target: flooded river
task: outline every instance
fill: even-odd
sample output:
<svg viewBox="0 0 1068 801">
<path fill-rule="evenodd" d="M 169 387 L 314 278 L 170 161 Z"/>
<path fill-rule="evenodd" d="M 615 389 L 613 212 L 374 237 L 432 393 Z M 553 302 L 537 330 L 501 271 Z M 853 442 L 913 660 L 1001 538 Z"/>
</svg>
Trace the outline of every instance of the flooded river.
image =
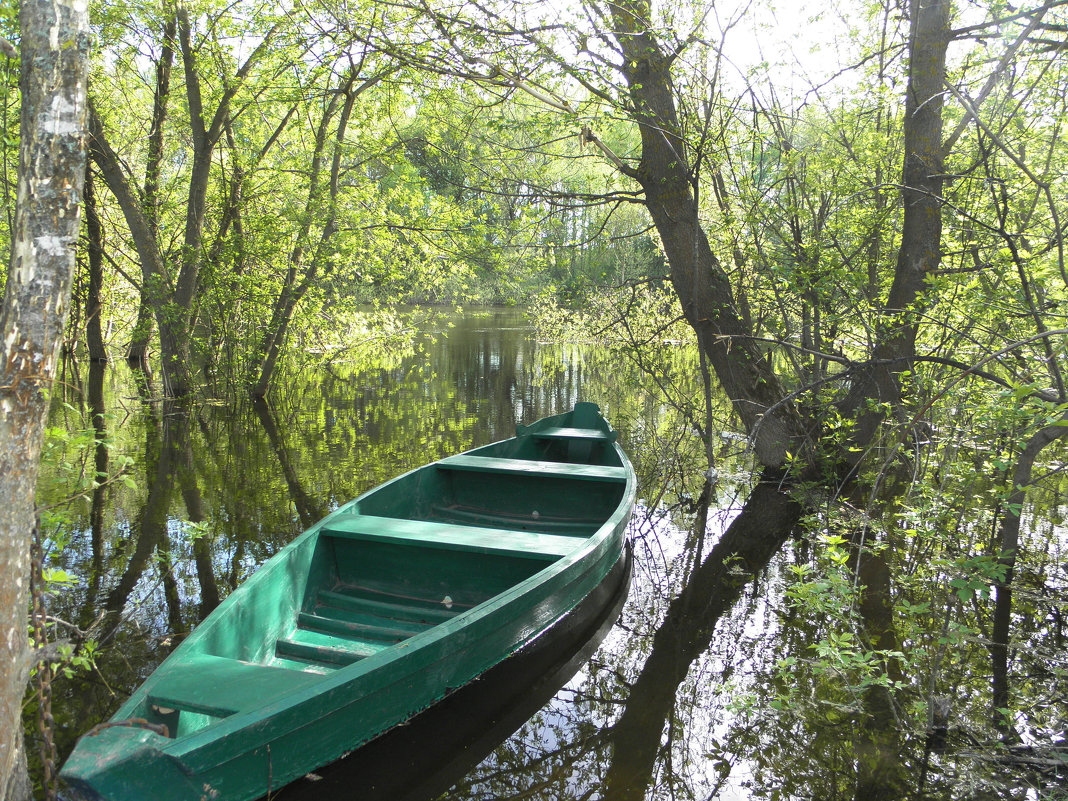
<svg viewBox="0 0 1068 801">
<path fill-rule="evenodd" d="M 120 363 L 98 369 L 67 367 L 63 392 L 54 405 L 41 498 L 47 565 L 53 572 L 49 614 L 91 634 L 96 643 L 94 665 L 54 679 L 51 695 L 59 761 L 90 726 L 107 718 L 183 637 L 235 587 L 307 526 L 344 501 L 400 473 L 450 454 L 514 435 L 515 425 L 567 410 L 580 399 L 598 403 L 639 472 L 639 501 L 629 532 L 634 554 L 631 590 L 618 614 L 597 635 L 600 646 L 553 673 L 554 687 L 530 683 L 537 705 L 499 731 L 443 796 L 448 799 L 636 799 L 853 798 L 878 785 L 879 775 L 857 767 L 874 739 L 857 722 L 865 713 L 864 687 L 843 664 L 839 683 L 832 671 L 805 669 L 819 645 L 850 630 L 835 624 L 835 611 L 797 605 L 797 581 L 816 561 L 810 546 L 794 536 L 801 511 L 769 484 L 756 485 L 738 438 L 718 435 L 716 472 L 711 473 L 695 429 L 627 359 L 596 346 L 539 343 L 521 311 L 473 309 L 419 318 L 409 342 L 357 349 L 332 363 L 284 375 L 266 404 L 220 396 L 186 415 L 159 400 L 159 391 Z M 893 725 L 893 769 L 906 777 L 909 797 L 951 798 L 989 791 L 986 766 L 963 758 L 951 763 L 932 751 L 925 730 L 908 722 L 917 716 L 903 709 L 878 723 Z M 679 345 L 665 345 L 678 368 L 671 380 L 698 387 L 695 358 Z M 355 778 L 323 784 L 322 798 L 364 798 Z M 446 721 L 437 735 L 446 743 L 459 734 Z M 98 471 L 111 479 L 94 490 L 86 480 Z M 920 698 L 904 694 L 900 704 L 917 704 Z M 970 675 L 962 656 L 957 673 Z M 707 510 L 705 527 L 692 525 Z"/>
</svg>

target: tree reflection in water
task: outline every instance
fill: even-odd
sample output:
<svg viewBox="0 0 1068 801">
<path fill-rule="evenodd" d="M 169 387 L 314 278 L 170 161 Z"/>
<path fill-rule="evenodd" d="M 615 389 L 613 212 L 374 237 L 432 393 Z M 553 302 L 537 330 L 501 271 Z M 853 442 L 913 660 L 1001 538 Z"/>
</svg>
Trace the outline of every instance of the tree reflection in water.
<svg viewBox="0 0 1068 801">
<path fill-rule="evenodd" d="M 800 505 L 778 490 L 779 476 L 765 476 L 755 487 L 739 512 L 702 562 L 690 574 L 680 593 L 670 602 L 665 619 L 652 637 L 652 648 L 628 694 L 619 717 L 610 730 L 611 757 L 603 782 L 607 799 L 643 799 L 655 769 L 665 724 L 672 719 L 678 690 L 695 660 L 707 650 L 719 620 L 734 605 L 748 583 L 766 566 L 796 525 L 801 513 Z M 708 509 L 701 509 L 697 518 L 703 523 Z"/>
<path fill-rule="evenodd" d="M 117 366 L 92 365 L 83 383 L 89 413 L 79 422 L 57 403 L 52 425 L 88 428 L 111 441 L 111 449 L 93 446 L 83 455 L 86 471 L 114 472 L 124 459 L 133 460 L 134 489 L 113 481 L 69 506 L 69 544 L 54 562 L 79 580 L 52 600 L 51 613 L 84 627 L 103 616 L 97 672 L 54 683 L 53 700 L 61 756 L 92 723 L 105 719 L 199 620 L 264 561 L 331 508 L 394 476 L 438 458 L 514 434 L 514 425 L 564 410 L 580 399 L 598 402 L 616 427 L 638 473 L 641 499 L 630 531 L 636 542 L 633 589 L 620 621 L 579 674 L 445 795 L 446 799 L 627 799 L 858 798 L 878 785 L 883 764 L 895 773 L 886 796 L 916 794 L 922 780 L 924 797 L 956 798 L 962 782 L 993 771 L 969 758 L 924 752 L 924 735 L 903 726 L 912 696 L 882 692 L 897 664 L 867 665 L 862 681 L 810 667 L 815 647 L 857 629 L 878 637 L 894 566 L 847 543 L 846 577 L 864 590 L 856 609 L 828 608 L 822 616 L 794 602 L 827 521 L 805 517 L 772 477 L 747 474 L 742 444 L 726 438 L 714 451 L 721 479 L 705 484 L 706 450 L 690 426 L 616 354 L 594 347 L 537 344 L 518 313 L 500 310 L 428 324 L 407 351 L 352 355 L 354 362 L 288 375 L 266 405 L 241 399 L 183 410 L 156 401 L 148 376 Z M 676 378 L 699 376 L 695 358 L 681 348 L 664 350 L 665 371 Z M 967 686 L 973 671 L 964 657 L 954 656 L 959 685 Z M 351 783 L 323 799 L 360 796 Z M 726 421 L 728 404 L 714 412 Z"/>
<path fill-rule="evenodd" d="M 516 745 L 507 745 L 457 787 L 447 798 L 600 798 L 622 801 L 651 797 L 708 797 L 723 786 L 727 771 L 719 771 L 711 753 L 686 754 L 691 733 L 679 729 L 686 719 L 694 723 L 706 711 L 695 708 L 718 700 L 704 696 L 702 680 L 692 681 L 695 667 L 706 656 L 717 627 L 798 524 L 802 508 L 779 490 L 778 477 L 767 474 L 758 481 L 741 507 L 715 517 L 724 527 L 702 563 L 689 564 L 684 551 L 665 561 L 664 567 L 682 571 L 681 585 L 669 590 L 670 598 L 650 597 L 679 582 L 678 577 L 660 576 L 661 581 L 638 581 L 621 629 L 612 642 L 593 660 L 584 678 L 572 684 L 555 708 L 546 708 L 516 739 Z M 644 517 L 649 511 L 641 508 L 634 528 L 673 528 L 667 523 Z M 695 526 L 708 519 L 708 486 L 695 516 Z M 698 731 L 695 741 L 707 740 Z"/>
</svg>

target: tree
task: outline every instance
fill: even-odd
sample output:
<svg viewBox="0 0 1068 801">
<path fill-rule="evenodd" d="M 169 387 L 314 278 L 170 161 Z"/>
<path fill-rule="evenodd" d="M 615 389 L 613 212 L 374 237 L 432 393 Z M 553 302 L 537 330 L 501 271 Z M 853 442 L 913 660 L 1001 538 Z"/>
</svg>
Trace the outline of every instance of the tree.
<svg viewBox="0 0 1068 801">
<path fill-rule="evenodd" d="M 214 152 L 224 134 L 228 121 L 242 110 L 230 107 L 254 68 L 259 66 L 270 51 L 280 25 L 268 26 L 259 42 L 232 76 L 226 76 L 212 112 L 206 106 L 206 88 L 188 9 L 183 6 L 175 12 L 176 22 L 173 29 L 169 22 L 164 29 L 164 56 L 160 59 L 144 196 L 140 195 L 130 176 L 124 171 L 121 159 L 111 145 L 101 116 L 91 111 L 92 157 L 125 216 L 141 263 L 143 292 L 147 292 L 159 331 L 164 387 L 169 397 L 183 397 L 192 391 L 190 368 L 191 341 L 200 286 L 200 275 L 205 259 L 204 241 L 208 191 Z M 170 77 L 171 37 L 176 29 L 184 73 L 192 145 L 191 166 L 184 203 L 185 218 L 178 252 L 167 253 L 159 229 L 157 199 L 162 139 Z"/>
<path fill-rule="evenodd" d="M 289 258 L 289 266 L 258 349 L 258 358 L 252 366 L 258 373 L 252 385 L 253 396 L 262 398 L 267 394 L 295 308 L 330 258 L 331 240 L 338 231 L 338 210 L 342 160 L 346 132 L 356 99 L 392 72 L 393 68 L 377 71 L 357 85 L 361 64 L 351 67 L 328 94 L 329 99 L 315 133 L 308 183 L 308 193 L 297 238 Z M 324 155 L 327 147 L 328 130 L 338 113 L 329 173 L 328 187 L 325 197 L 321 187 Z M 318 241 L 313 247 L 310 236 L 315 210 L 325 202 L 326 211 Z"/>
<path fill-rule="evenodd" d="M 353 34 L 416 68 L 464 77 L 488 87 L 502 87 L 509 93 L 524 92 L 569 117 L 581 128 L 582 141 L 601 153 L 622 176 L 637 183 L 667 258 L 670 279 L 700 348 L 748 433 L 757 458 L 765 467 L 783 467 L 789 455 L 812 454 L 812 420 L 805 418 L 764 349 L 748 309 L 750 298 L 738 297 L 727 268 L 712 249 L 701 215 L 701 189 L 707 184 L 722 191 L 722 170 L 709 110 L 698 120 L 682 87 L 709 92 L 706 109 L 722 102 L 715 76 L 702 73 L 684 83 L 676 78 L 683 56 L 700 42 L 702 20 L 694 20 L 692 36 L 673 32 L 670 14 L 643 0 L 608 3 L 588 0 L 583 9 L 594 30 L 573 30 L 565 24 L 526 25 L 488 10 L 482 19 L 469 17 L 466 9 L 436 8 L 417 2 L 406 7 L 411 17 L 436 30 L 438 40 L 428 55 L 426 42 L 406 47 L 392 39 L 390 26 L 377 26 Z M 894 282 L 885 307 L 905 315 L 912 304 L 923 303 L 925 270 L 936 270 L 940 213 L 936 187 L 941 178 L 929 180 L 924 172 L 940 142 L 918 123 L 909 123 L 904 185 L 914 187 Z M 865 404 L 894 401 L 893 373 L 907 369 L 915 344 L 914 322 L 900 321 L 883 326 L 866 357 L 848 364 L 853 390 L 844 403 L 852 413 Z M 930 118 L 941 124 L 941 84 L 946 76 L 924 26 L 914 26 L 916 72 L 906 91 L 910 104 L 918 97 L 936 97 L 934 104 L 918 104 L 924 126 Z M 640 139 L 636 153 L 617 155 L 585 118 L 618 115 L 636 125 Z M 838 455 L 848 466 L 877 435 L 882 415 L 866 415 L 851 446 Z M 561 72 L 586 94 L 593 107 L 582 114 L 579 101 L 565 99 L 552 76 Z M 495 55 L 504 52 L 524 52 L 525 61 Z M 570 46 L 581 57 L 575 60 L 562 51 Z M 938 84 L 939 92 L 931 96 L 927 84 Z M 914 3 L 913 17 L 926 5 Z"/>
<path fill-rule="evenodd" d="M 34 495 L 48 399 L 66 319 L 79 229 L 81 197 L 85 171 L 86 86 L 89 34 L 86 4 L 74 0 L 31 0 L 20 4 L 21 54 L 21 139 L 18 189 L 12 253 L 0 323 L 3 344 L 0 359 L 0 572 L 5 578 L 0 585 L 0 794 L 9 799 L 28 798 L 22 741 L 21 704 L 35 656 L 27 640 L 26 616 L 29 602 L 30 536 L 34 526 Z"/>
<path fill-rule="evenodd" d="M 417 0 L 390 6 L 398 16 L 357 35 L 415 68 L 471 80 L 504 102 L 523 93 L 570 121 L 572 130 L 623 177 L 636 184 L 668 260 L 670 280 L 698 345 L 748 434 L 756 459 L 769 468 L 793 462 L 794 475 L 842 505 L 836 528 L 846 533 L 864 641 L 884 673 L 865 690 L 857 737 L 858 797 L 902 792 L 897 690 L 907 678 L 901 669 L 895 611 L 898 529 L 911 498 L 922 496 L 929 455 L 964 445 L 945 393 L 962 378 L 1010 388 L 1037 408 L 1029 424 L 1013 421 L 1009 457 L 1018 459 L 1013 472 L 997 459 L 1005 492 L 983 522 L 1000 522 L 998 599 L 991 631 L 995 705 L 1007 698 L 1007 655 L 1011 622 L 1011 589 L 1021 507 L 1038 454 L 1059 439 L 1067 401 L 1055 320 L 1065 291 L 1035 279 L 1040 269 L 1068 284 L 1056 181 L 1064 156 L 1054 145 L 1062 123 L 1052 121 L 1035 95 L 1041 79 L 1012 92 L 1016 75 L 1032 57 L 1039 76 L 1055 71 L 1064 21 L 1045 18 L 1064 3 L 1054 0 L 1008 13 L 993 5 L 982 23 L 953 30 L 951 5 L 943 0 L 912 0 L 901 8 L 881 5 L 883 39 L 861 58 L 878 62 L 881 94 L 897 81 L 900 110 L 847 101 L 829 110 L 831 138 L 847 152 L 860 140 L 848 123 L 893 137 L 902 154 L 893 171 L 854 160 L 867 179 L 855 195 L 818 196 L 812 181 L 799 180 L 797 144 L 783 134 L 792 110 L 761 103 L 752 84 L 744 90 L 773 137 L 737 122 L 715 129 L 743 101 L 725 96 L 703 20 L 687 4 L 588 0 L 572 18 L 554 9 L 552 18 L 465 4 L 431 5 Z M 999 292 L 987 292 L 987 302 L 1009 295 L 993 322 L 980 302 L 961 315 L 946 306 L 976 297 L 974 284 L 996 279 Z M 639 132 L 637 147 L 618 150 L 603 131 L 623 119 Z M 950 45 L 974 37 L 984 45 L 956 64 L 946 56 Z M 857 203 L 865 224 L 849 229 L 846 213 L 829 222 L 827 210 Z M 824 314 L 835 319 L 837 343 L 819 329 Z M 745 189 L 770 173 L 764 196 Z M 736 155 L 760 137 L 764 153 Z M 893 52 L 904 53 L 893 75 L 887 65 Z M 769 199 L 778 201 L 778 219 L 763 210 Z M 997 103 L 993 124 L 979 109 Z M 891 195 L 884 175 L 901 175 Z M 900 10 L 904 21 L 896 42 L 893 29 Z M 987 408 L 991 425 L 1007 418 Z M 1000 48 L 992 59 L 985 50 L 993 40 Z M 739 198 L 752 198 L 752 207 L 737 209 Z M 720 222 L 733 233 L 716 236 Z M 1035 336 L 1019 329 L 1030 320 Z M 737 185 L 726 183 L 733 166 Z M 1011 353 L 1017 364 L 998 362 Z"/>
</svg>

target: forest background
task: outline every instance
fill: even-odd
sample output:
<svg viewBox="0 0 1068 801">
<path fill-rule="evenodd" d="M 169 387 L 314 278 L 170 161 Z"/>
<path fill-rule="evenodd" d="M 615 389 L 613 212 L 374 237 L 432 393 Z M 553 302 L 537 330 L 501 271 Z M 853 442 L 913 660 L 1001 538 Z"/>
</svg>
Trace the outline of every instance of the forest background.
<svg viewBox="0 0 1068 801">
<path fill-rule="evenodd" d="M 846 681 L 855 692 L 857 797 L 903 797 L 907 780 L 900 739 L 905 718 L 933 732 L 962 697 L 1003 747 L 1055 748 L 1065 734 L 1064 565 L 1049 556 L 1056 532 L 1037 523 L 1061 520 L 1063 438 L 1068 432 L 1068 390 L 1065 385 L 1065 125 L 1068 120 L 1068 2 L 875 2 L 817 9 L 796 24 L 822 51 L 773 44 L 778 19 L 772 5 L 588 0 L 578 5 L 397 2 L 382 3 L 96 3 L 90 7 L 93 37 L 84 218 L 64 348 L 91 360 L 125 359 L 156 371 L 170 400 L 269 395 L 288 363 L 328 358 L 369 338 L 403 338 L 410 305 L 482 302 L 529 305 L 545 337 L 599 338 L 639 365 L 705 448 L 693 495 L 707 505 L 721 430 L 738 430 L 761 489 L 781 499 L 767 536 L 779 544 L 798 531 L 818 545 L 819 566 L 796 574 L 795 602 L 839 614 L 851 635 L 818 655 L 829 681 Z M 19 61 L 4 56 L 0 143 L 5 214 L 0 245 L 11 248 L 18 153 Z M 658 359 L 665 345 L 695 348 L 700 392 L 683 392 Z M 965 651 L 984 655 L 968 693 L 938 685 L 942 665 Z M 15 3 L 0 5 L 0 36 L 18 44 Z"/>
</svg>

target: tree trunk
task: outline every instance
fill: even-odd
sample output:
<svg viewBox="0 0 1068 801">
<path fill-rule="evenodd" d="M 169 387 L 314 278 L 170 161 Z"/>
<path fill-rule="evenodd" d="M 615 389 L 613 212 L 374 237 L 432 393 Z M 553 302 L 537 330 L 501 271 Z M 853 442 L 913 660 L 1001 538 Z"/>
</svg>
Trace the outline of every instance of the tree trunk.
<svg viewBox="0 0 1068 801">
<path fill-rule="evenodd" d="M 136 320 L 127 349 L 126 358 L 127 362 L 139 365 L 146 369 L 148 365 L 148 352 L 153 324 L 152 312 L 150 300 L 142 287 L 140 295 Z"/>
<path fill-rule="evenodd" d="M 96 205 L 92 172 L 87 165 L 84 191 L 89 279 L 86 306 L 86 335 L 90 362 L 106 362 L 108 358 L 101 327 L 102 302 L 101 298 L 103 278 L 103 232 Z"/>
<path fill-rule="evenodd" d="M 342 147 L 356 97 L 371 83 L 366 82 L 356 90 L 352 88 L 356 77 L 355 72 L 350 71 L 344 84 L 338 87 L 325 111 L 316 136 L 304 222 L 293 251 L 286 280 L 273 308 L 272 317 L 259 347 L 260 365 L 259 375 L 252 389 L 253 396 L 263 398 L 267 394 L 293 312 L 315 278 L 329 242 L 336 230 L 336 215 Z M 320 171 L 327 130 L 341 96 L 346 97 L 337 128 L 330 175 L 328 212 L 316 251 L 309 264 L 303 267 L 304 273 L 299 285 L 294 286 L 303 256 L 314 210 L 321 201 L 319 194 Z"/>
<path fill-rule="evenodd" d="M 101 174 L 122 210 L 141 264 L 143 292 L 147 292 L 156 315 L 159 328 L 165 390 L 171 396 L 179 394 L 178 390 L 189 385 L 184 358 L 183 341 L 180 326 L 181 321 L 169 312 L 172 304 L 168 299 L 171 280 L 159 249 L 156 235 L 135 192 L 126 178 L 117 155 L 108 142 L 98 115 L 91 108 L 89 117 L 90 131 L 90 153 Z"/>
<path fill-rule="evenodd" d="M 891 289 L 883 310 L 871 368 L 856 379 L 843 406 L 856 417 L 851 449 L 843 451 L 855 504 L 863 507 L 871 502 L 855 482 L 855 469 L 875 441 L 888 411 L 900 415 L 903 397 L 899 375 L 912 367 L 919 325 L 918 311 L 925 303 L 928 279 L 939 266 L 941 255 L 943 167 L 942 114 L 950 13 L 950 0 L 912 0 L 906 111 L 903 125 L 904 155 L 902 174 L 904 213 L 901 244 Z M 901 798 L 906 788 L 905 766 L 901 758 L 901 739 L 893 689 L 874 683 L 863 692 L 863 714 L 854 736 L 857 765 L 856 799 Z M 860 590 L 860 610 L 870 649 L 897 652 L 899 645 L 893 617 L 892 570 L 886 551 L 872 545 L 877 533 L 865 528 L 854 533 L 852 564 Z M 883 663 L 887 678 L 898 684 L 905 679 L 898 659 L 890 658 Z M 898 482 L 884 480 L 881 484 L 883 497 L 897 492 Z M 869 404 L 873 400 L 881 404 L 873 409 Z"/>
<path fill-rule="evenodd" d="M 158 231 L 159 183 L 161 169 L 165 123 L 167 115 L 176 28 L 175 16 L 171 16 L 163 28 L 163 45 L 160 58 L 156 65 L 156 84 L 153 103 L 153 114 L 149 136 L 143 195 L 144 208 L 149 227 L 155 235 Z M 136 323 L 132 333 L 126 357 L 128 361 L 147 365 L 147 355 L 152 333 L 152 299 L 142 285 Z"/>
<path fill-rule="evenodd" d="M 757 458 L 766 466 L 779 467 L 786 461 L 788 449 L 796 451 L 803 431 L 792 404 L 782 403 L 785 394 L 774 371 L 759 349 L 736 303 L 729 277 L 712 251 L 699 219 L 698 178 L 691 168 L 676 109 L 671 73 L 672 58 L 665 54 L 651 32 L 651 7 L 647 0 L 623 0 L 610 6 L 615 29 L 613 33 L 624 57 L 623 71 L 630 90 L 630 113 L 639 126 L 642 146 L 638 170 L 623 169 L 642 185 L 648 210 L 659 234 L 670 266 L 670 276 L 685 314 L 722 387 L 753 440 Z"/>
<path fill-rule="evenodd" d="M 164 137 L 164 128 L 167 118 L 176 29 L 176 18 L 172 15 L 166 22 L 163 32 L 163 44 L 159 61 L 156 66 L 157 81 L 154 93 L 152 121 L 149 136 L 143 195 L 144 206 L 150 229 L 155 233 L 158 231 L 159 184 L 161 171 Z"/>
<path fill-rule="evenodd" d="M 26 796 L 22 743 L 21 706 L 32 661 L 27 635 L 30 534 L 34 526 L 34 495 L 50 388 L 67 315 L 76 247 L 80 226 L 80 203 L 85 173 L 86 72 L 90 36 L 85 4 L 69 0 L 24 0 L 20 5 L 21 57 L 21 146 L 13 245 L 0 324 L 0 573 L 5 578 L 0 583 L 0 796 L 11 799 Z"/>
<path fill-rule="evenodd" d="M 873 440 L 886 413 L 881 409 L 864 410 L 870 400 L 897 406 L 901 398 L 900 373 L 912 369 L 910 359 L 914 357 L 920 307 L 924 304 L 928 279 L 940 265 L 941 252 L 943 172 L 942 115 L 951 4 L 948 0 L 912 0 L 908 79 L 903 127 L 904 155 L 902 174 L 904 213 L 901 244 L 891 290 L 882 311 L 883 317 L 872 359 L 878 363 L 858 378 L 845 402 L 845 409 L 858 415 L 854 439 L 859 445 L 851 459 L 854 463 L 863 457 L 867 445 Z"/>
</svg>

